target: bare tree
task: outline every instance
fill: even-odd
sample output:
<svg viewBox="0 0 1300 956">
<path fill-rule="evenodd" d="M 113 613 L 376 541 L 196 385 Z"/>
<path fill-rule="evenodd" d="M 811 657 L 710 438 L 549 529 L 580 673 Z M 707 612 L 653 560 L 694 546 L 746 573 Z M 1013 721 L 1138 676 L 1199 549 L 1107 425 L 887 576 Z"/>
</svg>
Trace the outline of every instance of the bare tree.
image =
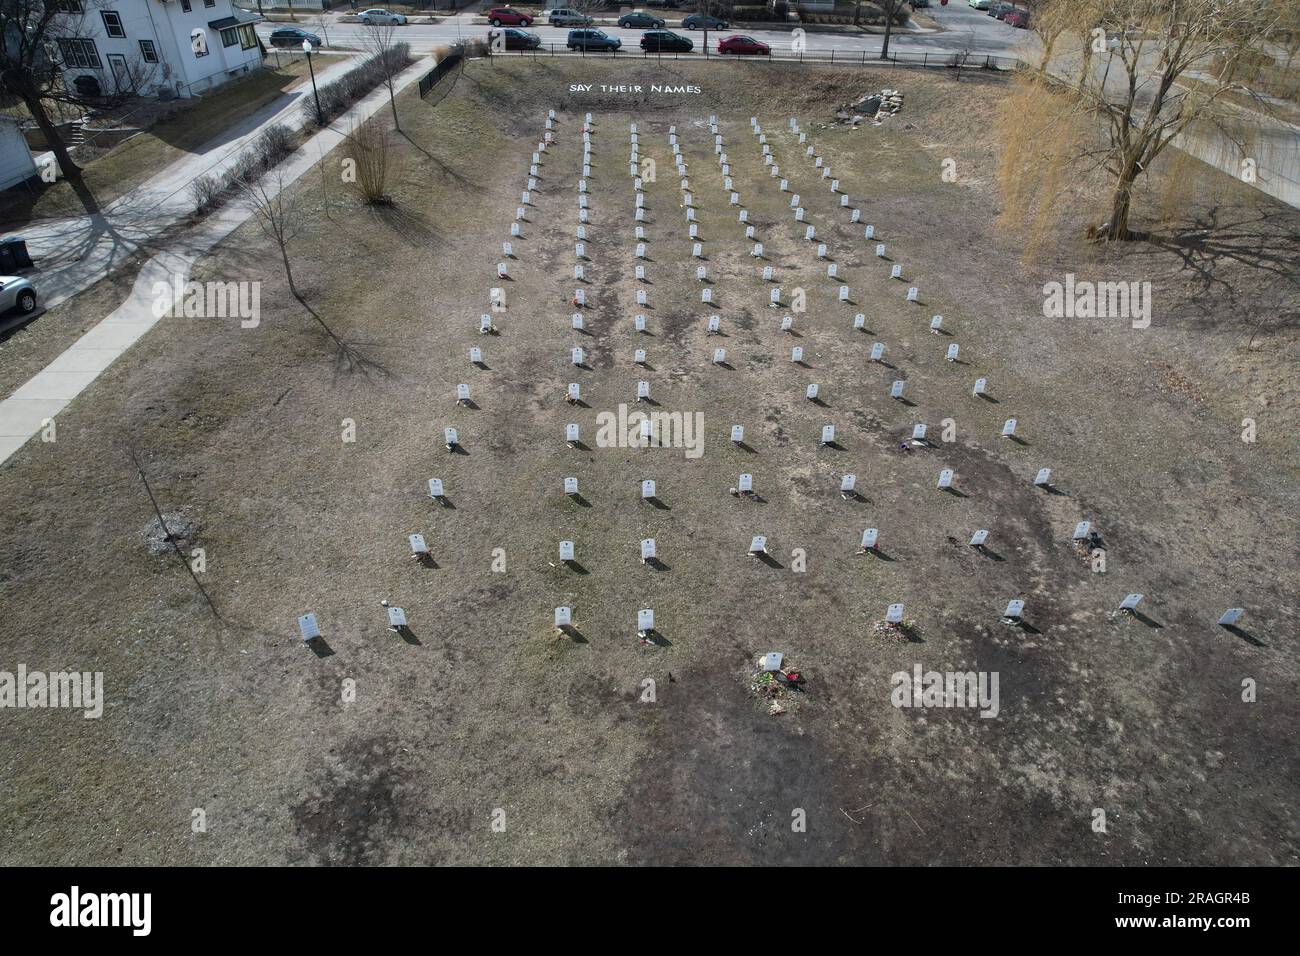
<svg viewBox="0 0 1300 956">
<path fill-rule="evenodd" d="M 394 34 L 396 27 L 391 23 L 372 22 L 362 25 L 361 43 L 364 49 L 382 71 L 383 79 L 390 96 L 390 105 L 396 130 L 401 131 L 399 118 L 395 100 L 395 77 L 400 70 L 399 63 L 402 58 L 392 55 L 396 44 Z"/>
<path fill-rule="evenodd" d="M 1069 21 L 1059 31 L 1087 44 L 1085 63 L 1069 86 L 1057 82 L 1050 74 L 1071 70 L 1059 57 L 1036 76 L 1025 78 L 1005 106 L 1003 182 L 1007 195 L 1023 194 L 1024 183 L 1051 179 L 1068 187 L 1075 177 L 1059 175 L 1063 169 L 1100 170 L 1108 183 L 1107 218 L 1089 231 L 1099 239 L 1118 240 L 1142 237 L 1129 226 L 1137 178 L 1180 136 L 1232 143 L 1243 158 L 1249 155 L 1248 143 L 1270 107 L 1238 77 L 1234 66 L 1258 55 L 1261 43 L 1274 36 L 1288 14 L 1263 2 L 1227 3 L 1215 0 L 1048 0 L 1039 15 Z M 1239 109 L 1242 100 L 1254 101 L 1258 111 Z M 1035 128 L 1042 138 L 1037 142 L 1026 139 Z M 1092 135 L 1100 119 L 1101 135 Z"/>
<path fill-rule="evenodd" d="M 351 130 L 347 136 L 355 166 L 355 177 L 348 183 L 367 205 L 391 205 L 393 201 L 388 191 L 388 184 L 400 175 L 396 152 L 392 149 L 388 134 L 374 122 L 367 122 Z"/>
<path fill-rule="evenodd" d="M 83 25 L 95 0 L 1 0 L 0 5 L 0 90 L 21 102 L 55 155 L 61 174 L 71 184 L 89 213 L 97 209 L 53 115 L 71 106 L 78 114 L 87 106 L 113 106 L 131 98 L 150 81 L 154 68 L 137 56 L 124 63 L 124 73 L 114 72 L 114 87 L 96 96 L 85 95 L 64 83 L 64 70 L 82 67 L 103 68 L 97 52 L 82 41 L 88 32 Z"/>
<path fill-rule="evenodd" d="M 909 0 L 875 0 L 885 14 L 885 28 L 880 59 L 884 60 L 888 59 L 889 47 L 894 19 Z"/>
</svg>

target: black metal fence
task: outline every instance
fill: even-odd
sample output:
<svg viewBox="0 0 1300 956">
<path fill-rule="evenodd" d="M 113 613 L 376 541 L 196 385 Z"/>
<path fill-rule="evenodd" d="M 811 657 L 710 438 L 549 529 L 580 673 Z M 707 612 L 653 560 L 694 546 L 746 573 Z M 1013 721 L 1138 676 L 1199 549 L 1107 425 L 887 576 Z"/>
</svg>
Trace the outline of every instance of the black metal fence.
<svg viewBox="0 0 1300 956">
<path fill-rule="evenodd" d="M 709 60 L 835 64 L 850 66 L 867 66 L 884 64 L 957 69 L 1014 70 L 1024 64 L 1019 58 L 978 54 L 967 52 L 892 51 L 883 60 L 877 50 L 774 50 L 768 55 L 748 55 L 720 54 L 712 51 L 706 56 Z M 492 56 L 554 57 L 571 56 L 585 58 L 610 59 L 700 60 L 707 58 L 703 52 L 660 52 L 639 50 L 600 50 L 570 49 L 562 42 L 550 42 L 530 50 L 495 51 Z"/>
<path fill-rule="evenodd" d="M 418 88 L 420 97 L 425 97 L 435 84 L 448 72 L 457 66 L 462 59 L 463 55 L 460 51 L 452 51 L 435 65 L 431 71 L 419 80 Z"/>
</svg>

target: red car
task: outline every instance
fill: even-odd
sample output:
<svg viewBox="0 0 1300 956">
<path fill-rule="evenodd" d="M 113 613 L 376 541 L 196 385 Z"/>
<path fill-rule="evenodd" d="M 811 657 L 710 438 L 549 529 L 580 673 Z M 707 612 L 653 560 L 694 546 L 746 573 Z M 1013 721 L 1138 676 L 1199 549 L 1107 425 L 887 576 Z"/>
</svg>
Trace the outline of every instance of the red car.
<svg viewBox="0 0 1300 956">
<path fill-rule="evenodd" d="M 1004 19 L 1005 23 L 1016 28 L 1027 29 L 1030 16 L 1029 12 L 1024 10 L 1016 10 L 1006 13 Z"/>
<path fill-rule="evenodd" d="M 770 55 L 770 47 L 766 44 L 744 35 L 733 35 L 719 40 L 717 50 L 719 54 L 731 53 L 741 55 Z"/>
<path fill-rule="evenodd" d="M 508 26 L 520 26 L 527 27 L 532 25 L 534 18 L 524 13 L 508 7 L 497 7 L 487 11 L 486 16 L 490 24 L 495 27 Z"/>
</svg>

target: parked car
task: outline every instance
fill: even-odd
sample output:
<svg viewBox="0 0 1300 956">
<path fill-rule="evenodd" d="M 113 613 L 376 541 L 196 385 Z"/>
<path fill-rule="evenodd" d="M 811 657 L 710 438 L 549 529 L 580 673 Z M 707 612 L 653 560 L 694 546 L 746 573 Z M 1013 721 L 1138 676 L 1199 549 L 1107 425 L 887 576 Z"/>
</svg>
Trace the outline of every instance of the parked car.
<svg viewBox="0 0 1300 956">
<path fill-rule="evenodd" d="M 643 11 L 633 11 L 618 18 L 617 26 L 621 28 L 661 30 L 665 25 L 665 21 Z"/>
<path fill-rule="evenodd" d="M 1013 27 L 1021 29 L 1027 29 L 1030 21 L 1030 14 L 1028 10 L 1021 9 L 1017 9 L 1007 13 L 1003 19 L 1005 23 Z"/>
<path fill-rule="evenodd" d="M 274 30 L 270 36 L 270 44 L 275 47 L 292 48 L 301 48 L 304 41 L 310 41 L 314 48 L 319 48 L 322 42 L 319 36 L 307 32 L 299 28 L 292 27 Z"/>
<path fill-rule="evenodd" d="M 489 48 L 493 48 L 497 37 L 500 36 L 505 50 L 527 50 L 540 48 L 541 40 L 539 35 L 515 28 L 506 28 L 501 30 L 492 30 L 488 31 Z"/>
<path fill-rule="evenodd" d="M 926 8 L 930 6 L 930 0 L 909 0 L 910 4 L 914 10 L 920 8 Z"/>
<path fill-rule="evenodd" d="M 621 48 L 621 40 L 617 37 L 610 36 L 599 29 L 577 29 L 569 31 L 566 45 L 568 49 L 599 50 L 616 50 Z"/>
<path fill-rule="evenodd" d="M 404 15 L 392 13 L 381 8 L 373 8 L 360 12 L 359 17 L 360 22 L 365 25 L 407 25 L 407 19 Z"/>
<path fill-rule="evenodd" d="M 991 5 L 992 0 L 969 0 L 968 6 L 979 10 L 988 10 Z"/>
<path fill-rule="evenodd" d="M 6 313 L 15 308 L 20 314 L 29 314 L 36 309 L 37 298 L 35 289 L 31 282 L 25 278 L 12 276 L 2 276 L 0 280 L 0 313 Z"/>
<path fill-rule="evenodd" d="M 662 7 L 668 9 L 675 9 L 678 5 L 676 0 L 644 0 L 645 4 L 652 7 Z"/>
<path fill-rule="evenodd" d="M 549 24 L 554 27 L 565 26 L 589 26 L 595 22 L 593 18 L 578 11 L 566 8 L 557 8 L 549 12 Z"/>
<path fill-rule="evenodd" d="M 643 50 L 650 52 L 689 52 L 693 50 L 693 43 L 690 39 L 673 32 L 664 30 L 646 31 L 639 44 Z"/>
<path fill-rule="evenodd" d="M 997 19 L 1002 19 L 1005 14 L 1010 11 L 1016 9 L 1015 3 L 999 1 L 991 3 L 986 14 Z"/>
<path fill-rule="evenodd" d="M 722 39 L 718 42 L 717 53 L 722 54 L 730 53 L 740 55 L 770 55 L 770 47 L 766 44 L 756 40 L 748 36 L 736 34 Z"/>
<path fill-rule="evenodd" d="M 683 19 L 682 28 L 690 30 L 698 29 L 723 30 L 729 28 L 729 22 L 710 15 L 693 14 Z"/>
<path fill-rule="evenodd" d="M 534 18 L 527 14 L 509 7 L 496 7 L 487 11 L 486 15 L 490 24 L 494 27 L 511 26 L 518 26 L 527 27 L 532 25 Z"/>
</svg>

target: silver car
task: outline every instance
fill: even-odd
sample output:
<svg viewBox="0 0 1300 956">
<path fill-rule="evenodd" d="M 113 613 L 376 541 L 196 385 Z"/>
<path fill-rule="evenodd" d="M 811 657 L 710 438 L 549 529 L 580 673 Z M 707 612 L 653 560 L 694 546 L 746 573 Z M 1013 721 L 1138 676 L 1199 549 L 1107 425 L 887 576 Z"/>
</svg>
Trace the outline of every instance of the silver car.
<svg viewBox="0 0 1300 956">
<path fill-rule="evenodd" d="M 407 25 L 406 16 L 399 14 L 395 14 L 380 8 L 367 9 L 359 14 L 359 20 L 364 25 Z"/>
<path fill-rule="evenodd" d="M 30 281 L 21 277 L 0 277 L 0 313 L 6 313 L 14 309 L 23 314 L 29 314 L 35 310 L 37 303 L 36 290 Z"/>
</svg>

